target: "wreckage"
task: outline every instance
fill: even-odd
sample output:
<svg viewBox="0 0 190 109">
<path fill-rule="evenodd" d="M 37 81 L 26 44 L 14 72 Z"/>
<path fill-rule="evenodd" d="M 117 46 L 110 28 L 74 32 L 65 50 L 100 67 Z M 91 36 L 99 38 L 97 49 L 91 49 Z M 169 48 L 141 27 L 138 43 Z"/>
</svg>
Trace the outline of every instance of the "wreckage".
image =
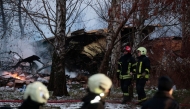
<svg viewBox="0 0 190 109">
<path fill-rule="evenodd" d="M 4 87 L 3 86 L 14 88 L 14 90 L 17 88 L 22 88 L 24 84 L 25 85 L 29 84 L 35 81 L 40 81 L 44 83 L 44 84 L 48 84 L 49 80 L 49 74 L 43 74 L 37 73 L 44 68 L 48 67 L 42 61 L 41 63 L 40 57 L 36 56 L 38 55 L 33 55 L 23 59 L 22 58 L 18 53 L 10 51 L 11 52 L 5 52 L 5 57 L 9 57 L 7 58 L 1 58 L 5 60 L 1 60 L 0 67 L 0 87 Z M 40 62 L 43 66 L 43 67 L 39 69 L 36 69 L 36 72 L 32 73 L 32 68 L 35 64 L 34 60 Z M 27 65 L 28 64 L 30 65 Z"/>
<path fill-rule="evenodd" d="M 68 35 L 67 35 L 65 43 L 65 49 L 66 53 L 65 58 L 65 64 L 66 68 L 70 71 L 74 71 L 78 69 L 87 71 L 93 74 L 97 72 L 97 70 L 99 67 L 104 55 L 105 51 L 106 41 L 106 37 L 108 34 L 107 29 L 101 29 L 89 31 L 86 31 L 83 29 L 72 32 Z M 124 43 L 128 43 L 131 45 L 133 44 L 134 32 L 137 31 L 135 27 L 129 27 L 127 26 L 122 29 L 121 34 L 122 38 L 121 39 L 122 44 Z M 44 40 L 40 41 L 40 45 L 41 44 L 44 46 L 49 47 L 45 50 L 49 50 L 52 55 L 53 51 L 53 47 L 49 44 L 49 41 L 52 42 L 54 41 L 54 37 L 50 37 L 49 39 L 48 37 L 48 41 Z M 154 31 L 155 26 L 147 26 L 142 32 L 145 36 L 149 34 L 150 32 Z M 148 38 L 145 38 L 145 40 L 148 40 Z"/>
<path fill-rule="evenodd" d="M 19 61 L 16 65 L 12 66 L 15 70 L 18 66 L 19 68 L 19 65 L 23 62 L 28 62 L 30 65 L 30 69 L 32 69 L 32 64 L 34 64 L 34 61 L 37 61 L 44 65 L 45 64 L 40 61 L 40 57 L 36 56 L 37 55 L 33 55 L 31 56 L 30 56 L 26 58 Z"/>
</svg>

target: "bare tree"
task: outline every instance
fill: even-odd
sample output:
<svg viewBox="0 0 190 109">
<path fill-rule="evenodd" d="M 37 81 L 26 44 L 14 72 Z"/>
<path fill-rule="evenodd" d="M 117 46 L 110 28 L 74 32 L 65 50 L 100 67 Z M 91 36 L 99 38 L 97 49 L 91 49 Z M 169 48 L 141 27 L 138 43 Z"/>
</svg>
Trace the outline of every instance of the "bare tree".
<svg viewBox="0 0 190 109">
<path fill-rule="evenodd" d="M 1 47 L 0 47 L 2 52 L 7 52 L 13 49 L 21 54 L 22 51 L 22 53 L 24 52 L 20 49 L 22 48 L 17 46 L 22 43 L 19 43 L 21 36 L 21 32 L 19 24 L 21 24 L 18 22 L 21 22 L 23 32 L 25 30 L 27 31 L 26 36 L 22 39 L 23 43 L 25 41 L 23 40 L 30 39 L 32 35 L 33 37 L 33 33 L 35 33 L 32 28 L 32 27 L 28 21 L 28 20 L 27 16 L 23 16 L 26 14 L 23 14 L 22 10 L 19 9 L 20 6 L 18 6 L 24 2 L 25 3 L 31 2 L 29 1 L 15 1 L 15 3 L 14 3 L 10 0 L 1 0 L 1 19 L 2 26 L 1 27 L 2 31 L 4 31 L 5 32 L 1 32 Z"/>
<path fill-rule="evenodd" d="M 184 57 L 189 58 L 190 56 L 189 57 L 190 51 L 189 47 L 190 45 L 190 35 L 189 37 L 190 31 L 190 15 L 188 14 L 190 11 L 190 6 L 189 8 L 190 2 L 190 1 L 186 0 L 179 1 L 180 3 L 178 5 L 181 4 L 181 8 L 179 8 L 182 15 L 181 19 L 182 25 L 182 47 L 181 52 Z M 177 7 L 177 3 L 176 6 Z"/>
<path fill-rule="evenodd" d="M 148 0 L 140 0 L 138 4 L 139 4 L 138 11 L 134 12 L 133 14 L 133 18 L 135 19 L 132 19 L 136 21 L 132 23 L 134 23 L 133 25 L 136 27 L 137 31 L 135 32 L 134 39 L 134 43 L 133 48 L 139 47 L 138 46 L 143 39 L 142 35 L 143 36 L 144 36 L 142 32 L 144 27 L 145 27 L 145 20 L 147 20 L 149 16 L 149 10 L 150 6 L 149 8 L 150 1 Z"/>
<path fill-rule="evenodd" d="M 18 3 L 18 11 L 19 21 L 19 25 L 21 32 L 21 37 L 23 37 L 24 33 L 24 28 L 22 22 L 22 17 L 21 8 L 21 4 L 22 0 L 19 0 Z"/>
<path fill-rule="evenodd" d="M 4 5 L 4 1 L 2 0 L 0 0 L 1 14 L 2 18 L 3 32 L 2 39 L 3 37 L 6 33 L 7 26 L 5 18 L 4 6 L 2 5 Z"/>
<path fill-rule="evenodd" d="M 51 79 L 53 76 L 54 82 L 54 87 L 53 85 L 54 90 L 53 95 L 60 96 L 65 95 L 69 95 L 67 91 L 66 83 L 65 70 L 65 50 L 66 32 L 66 21 L 71 17 L 70 15 L 67 19 L 66 16 L 67 10 L 66 5 L 66 1 L 58 0 L 56 0 L 56 33 L 54 43 L 55 48 L 53 56 L 53 61 L 51 75 L 52 73 Z M 73 21 L 72 22 L 76 20 L 78 16 L 79 15 L 75 16 Z M 77 1 L 76 4 L 72 4 L 72 2 L 69 2 L 73 5 L 77 6 L 77 3 L 80 1 Z M 72 25 L 74 23 L 72 23 L 68 25 Z M 76 7 L 72 8 L 75 9 L 75 8 Z M 51 80 L 50 81 L 51 83 Z"/>
<path fill-rule="evenodd" d="M 174 34 L 176 33 L 174 29 L 171 28 L 173 27 L 180 28 L 179 25 L 179 21 L 178 19 L 180 15 L 178 14 L 173 14 L 172 7 L 172 0 L 166 0 L 161 1 L 155 0 L 123 0 L 119 1 L 111 0 L 104 0 L 104 2 L 100 1 L 95 3 L 97 4 L 92 6 L 93 8 L 100 17 L 102 19 L 108 24 L 108 33 L 106 37 L 107 39 L 107 43 L 105 55 L 100 67 L 98 71 L 102 73 L 113 72 L 112 74 L 114 74 L 117 65 L 116 61 L 119 55 L 113 55 L 118 53 L 119 52 L 115 52 L 115 48 L 119 50 L 121 48 L 119 43 L 121 40 L 120 36 L 120 32 L 123 28 L 125 26 L 131 26 L 135 28 L 135 30 L 128 34 L 134 35 L 131 37 L 133 38 L 133 42 L 131 42 L 134 50 L 138 47 L 143 45 L 143 43 L 146 39 L 151 38 L 148 36 L 159 37 L 164 37 L 168 35 L 169 33 L 169 36 L 178 36 L 181 34 Z M 148 31 L 144 31 L 148 25 L 152 25 L 152 30 L 147 32 Z M 106 14 L 105 10 L 109 10 Z M 130 35 L 126 35 L 122 37 L 125 37 Z M 117 42 L 118 44 L 120 46 L 117 46 Z M 106 7 L 108 8 L 103 8 Z"/>
<path fill-rule="evenodd" d="M 111 0 L 110 2 L 109 0 L 107 1 L 109 2 L 105 1 L 105 6 L 106 6 L 110 7 L 106 9 L 108 9 L 108 16 L 104 15 L 106 14 L 101 14 L 100 10 L 94 10 L 102 17 L 100 18 L 104 18 L 107 23 L 108 21 L 108 33 L 107 40 L 106 51 L 103 59 L 99 69 L 99 72 L 103 73 L 107 73 L 109 66 L 109 62 L 113 63 L 112 64 L 113 69 L 113 73 L 116 69 L 113 65 L 115 66 L 116 62 L 119 57 L 118 56 L 118 52 L 120 52 L 120 49 L 119 50 L 118 47 L 120 48 L 120 44 L 118 42 L 118 38 L 119 39 L 121 38 L 119 37 L 121 29 L 123 28 L 131 16 L 133 12 L 137 9 L 137 6 L 138 0 L 133 1 L 132 5 L 126 8 L 126 7 L 121 8 L 123 2 L 128 2 L 124 0 L 123 0 L 119 2 L 115 0 Z M 100 9 L 104 9 L 101 7 L 103 7 L 102 5 L 99 0 L 99 2 L 98 7 L 99 5 Z M 118 43 L 118 45 L 116 47 L 115 45 Z M 111 56 L 112 52 L 114 54 Z M 112 62 L 110 60 L 111 58 Z M 94 9 L 96 9 L 95 7 Z"/>
<path fill-rule="evenodd" d="M 113 33 L 115 34 L 117 30 L 120 25 L 119 23 L 122 19 L 121 12 L 120 14 L 121 10 L 121 1 L 116 0 L 112 0 L 111 7 L 112 8 L 109 13 L 109 21 L 115 21 L 113 22 L 109 22 L 108 25 L 108 34 L 109 34 L 107 38 L 107 48 L 106 46 L 107 50 L 109 46 L 110 46 L 112 38 Z M 110 57 L 110 61 L 109 64 L 110 62 L 109 68 L 110 66 L 110 70 L 108 74 L 109 75 L 113 78 L 116 77 L 115 74 L 117 69 L 117 65 L 120 54 L 121 42 L 119 40 L 121 39 L 121 35 L 119 31 L 119 34 L 117 35 L 117 39 L 116 37 L 114 44 L 115 42 L 114 48 L 113 46 L 112 52 Z"/>
<path fill-rule="evenodd" d="M 56 0 L 56 16 L 57 20 L 56 21 L 57 25 L 56 30 L 56 35 L 54 43 L 55 47 L 55 51 L 54 52 L 55 58 L 53 58 L 54 65 L 52 66 L 54 67 L 52 73 L 54 73 L 54 90 L 53 95 L 60 96 L 64 95 L 68 95 L 66 84 L 65 71 L 65 46 L 64 48 L 66 37 L 66 33 L 65 35 L 66 27 L 66 1 L 60 0 Z"/>
<path fill-rule="evenodd" d="M 25 13 L 26 13 L 37 29 L 44 39 L 52 45 L 54 49 L 53 54 L 52 60 L 52 64 L 50 78 L 48 89 L 51 91 L 53 91 L 53 95 L 58 96 L 66 95 L 67 96 L 69 95 L 67 91 L 66 83 L 65 70 L 65 43 L 67 36 L 67 35 L 70 31 L 73 25 L 79 16 L 86 7 L 85 5 L 84 8 L 81 8 L 82 2 L 85 0 L 74 0 L 76 1 L 71 0 L 67 1 L 59 0 L 51 1 L 51 2 L 47 0 L 43 0 L 37 3 L 36 5 L 40 7 L 37 11 L 32 11 L 27 9 L 25 4 L 23 2 L 21 8 Z M 44 34 L 44 30 L 40 29 L 40 25 L 44 25 L 47 27 L 54 37 L 54 41 L 50 41 L 46 35 Z M 56 7 L 54 10 L 53 5 L 53 4 L 50 3 L 54 3 L 55 3 Z M 11 1 L 14 2 L 16 5 L 16 1 Z"/>
</svg>

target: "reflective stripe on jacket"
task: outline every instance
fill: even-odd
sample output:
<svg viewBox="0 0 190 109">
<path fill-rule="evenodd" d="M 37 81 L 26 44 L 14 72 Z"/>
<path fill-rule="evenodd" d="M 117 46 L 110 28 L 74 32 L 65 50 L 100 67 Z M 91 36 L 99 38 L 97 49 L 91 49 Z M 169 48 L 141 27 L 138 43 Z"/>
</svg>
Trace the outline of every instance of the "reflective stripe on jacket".
<svg viewBox="0 0 190 109">
<path fill-rule="evenodd" d="M 135 60 L 132 56 L 131 54 L 127 54 L 123 56 L 119 59 L 118 66 L 118 68 L 117 72 L 119 73 L 119 79 L 127 79 L 132 78 L 132 75 L 130 75 L 130 72 L 134 72 L 133 73 L 135 72 L 136 64 Z"/>
<path fill-rule="evenodd" d="M 138 60 L 136 64 L 136 70 L 137 78 L 141 78 L 143 76 L 140 74 L 145 73 L 146 73 L 145 78 L 149 79 L 147 78 L 149 78 L 150 70 L 150 62 L 149 58 L 144 55 L 140 55 L 142 56 L 138 57 Z"/>
</svg>

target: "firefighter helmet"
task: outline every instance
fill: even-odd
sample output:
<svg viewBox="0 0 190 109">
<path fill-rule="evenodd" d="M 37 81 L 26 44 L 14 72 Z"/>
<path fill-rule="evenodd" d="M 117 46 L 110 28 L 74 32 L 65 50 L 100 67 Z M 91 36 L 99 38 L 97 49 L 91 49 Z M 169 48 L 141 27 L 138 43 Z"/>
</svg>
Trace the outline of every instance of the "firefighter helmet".
<svg viewBox="0 0 190 109">
<path fill-rule="evenodd" d="M 107 91 L 111 88 L 112 82 L 110 79 L 110 78 L 103 74 L 99 73 L 97 74 L 95 74 L 90 77 L 89 76 L 88 83 L 88 87 L 90 91 L 97 94 L 106 93 L 106 91 Z"/>
<path fill-rule="evenodd" d="M 124 49 L 124 51 L 128 51 L 126 52 L 131 53 L 131 47 L 129 46 L 125 46 Z"/>
<path fill-rule="evenodd" d="M 26 87 L 26 91 L 24 93 L 24 99 L 27 99 L 29 96 L 31 99 L 32 100 L 39 103 L 47 103 L 47 101 L 49 97 L 49 93 L 47 87 L 45 85 L 38 81 L 35 82 L 30 84 Z"/>
<path fill-rule="evenodd" d="M 141 55 L 146 55 L 147 53 L 147 49 L 144 47 L 140 47 L 136 50 L 139 51 L 140 51 Z"/>
</svg>

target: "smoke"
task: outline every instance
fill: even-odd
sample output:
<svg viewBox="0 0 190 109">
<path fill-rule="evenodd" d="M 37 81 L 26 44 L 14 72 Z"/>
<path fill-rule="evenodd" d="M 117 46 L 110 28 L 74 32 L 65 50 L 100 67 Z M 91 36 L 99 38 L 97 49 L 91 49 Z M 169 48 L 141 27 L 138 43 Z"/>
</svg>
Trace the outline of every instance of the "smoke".
<svg viewBox="0 0 190 109">
<path fill-rule="evenodd" d="M 67 68 L 65 68 L 65 74 L 70 76 L 70 78 L 74 78 L 78 75 L 77 74 L 76 72 L 69 72 Z"/>
<path fill-rule="evenodd" d="M 16 41 L 18 42 L 17 45 L 14 50 L 17 50 L 15 52 L 19 53 L 20 54 L 22 58 L 27 58 L 28 57 L 36 54 L 34 51 L 35 48 L 27 41 L 21 40 Z"/>
<path fill-rule="evenodd" d="M 10 52 L 11 51 L 16 53 L 23 58 L 25 58 L 36 54 L 35 51 L 35 49 L 30 42 L 31 42 L 30 40 L 26 38 L 24 39 L 25 38 L 19 39 L 21 38 L 16 38 L 12 36 L 13 37 L 8 37 L 8 39 L 6 40 L 1 40 L 0 42 L 2 43 L 0 44 L 4 46 L 2 47 L 1 48 L 1 54 L 3 54 L 5 56 L 10 57 L 8 53 L 8 56 L 6 53 Z M 19 57 L 14 57 L 17 58 Z"/>
<path fill-rule="evenodd" d="M 24 39 L 23 37 L 22 39 L 18 38 L 18 39 L 11 37 L 9 37 L 7 44 L 6 42 L 6 47 L 2 48 L 1 47 L 1 51 L 2 55 L 0 55 L 1 59 L 1 61 L 3 60 L 5 62 L 9 62 L 12 58 L 14 61 L 15 62 L 10 65 L 15 65 L 19 60 L 20 56 L 23 60 L 24 59 L 33 55 L 35 55 L 39 56 L 40 58 L 38 48 L 39 50 L 39 46 L 34 46 L 36 42 L 30 40 L 26 38 Z M 38 69 L 44 66 L 40 63 L 36 61 L 35 62 L 37 66 L 35 69 L 37 68 Z M 9 58 L 4 58 L 4 57 L 8 57 Z M 42 59 L 40 59 L 42 62 L 43 62 Z M 26 64 L 28 64 L 27 62 Z"/>
</svg>

